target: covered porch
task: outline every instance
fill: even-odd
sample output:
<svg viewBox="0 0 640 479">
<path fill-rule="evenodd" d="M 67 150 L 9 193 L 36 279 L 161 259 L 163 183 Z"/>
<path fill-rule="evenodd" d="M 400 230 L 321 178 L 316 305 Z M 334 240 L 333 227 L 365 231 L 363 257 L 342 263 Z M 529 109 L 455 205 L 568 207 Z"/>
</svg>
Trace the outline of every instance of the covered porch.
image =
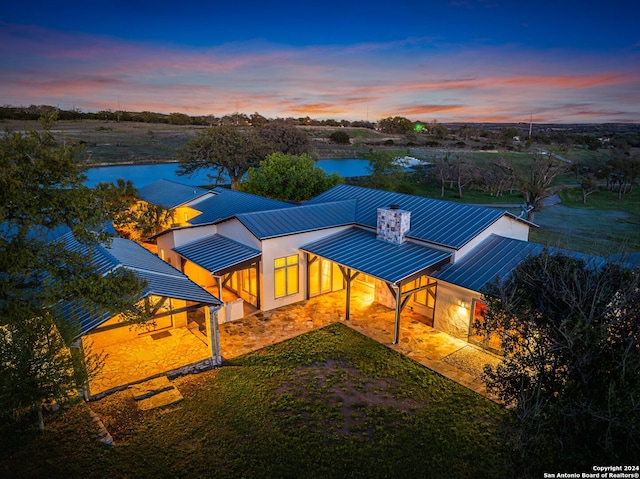
<svg viewBox="0 0 640 479">
<path fill-rule="evenodd" d="M 339 322 L 407 356 L 441 374 L 481 394 L 486 395 L 486 389 L 479 376 L 485 363 L 497 364 L 499 358 L 469 343 L 446 334 L 424 324 L 420 315 L 409 309 L 405 310 L 400 324 L 398 344 L 393 344 L 395 332 L 395 310 L 374 302 L 370 289 L 360 283 L 354 283 L 351 293 L 351 309 L 349 321 L 345 316 L 346 290 L 339 291 L 315 297 L 305 301 L 266 312 L 260 312 L 219 326 L 221 352 L 223 359 L 231 359 L 325 326 Z M 91 381 L 92 395 L 108 390 L 110 384 L 131 384 L 178 369 L 186 364 L 190 364 L 194 372 L 200 368 L 210 367 L 211 352 L 206 337 L 188 328 L 171 329 L 171 335 L 156 337 L 147 336 L 105 349 L 108 355 L 104 370 Z"/>
</svg>

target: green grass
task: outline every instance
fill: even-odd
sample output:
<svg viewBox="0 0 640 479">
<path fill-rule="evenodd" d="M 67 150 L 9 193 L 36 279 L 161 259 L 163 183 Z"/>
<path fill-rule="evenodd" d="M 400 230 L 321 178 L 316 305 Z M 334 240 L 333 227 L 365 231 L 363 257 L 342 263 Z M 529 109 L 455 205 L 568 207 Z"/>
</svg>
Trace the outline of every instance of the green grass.
<svg viewBox="0 0 640 479">
<path fill-rule="evenodd" d="M 48 429 L 43 435 L 24 427 L 1 431 L 0 477 L 303 477 L 307 478 L 390 477 L 478 478 L 507 476 L 500 469 L 506 455 L 498 427 L 506 412 L 503 408 L 338 323 L 239 358 L 219 369 L 175 380 L 185 399 L 179 406 L 163 411 L 139 412 L 126 393 L 117 393 L 90 405 L 103 420 L 119 445 L 110 449 L 97 445 L 85 404 L 46 418 Z"/>
</svg>

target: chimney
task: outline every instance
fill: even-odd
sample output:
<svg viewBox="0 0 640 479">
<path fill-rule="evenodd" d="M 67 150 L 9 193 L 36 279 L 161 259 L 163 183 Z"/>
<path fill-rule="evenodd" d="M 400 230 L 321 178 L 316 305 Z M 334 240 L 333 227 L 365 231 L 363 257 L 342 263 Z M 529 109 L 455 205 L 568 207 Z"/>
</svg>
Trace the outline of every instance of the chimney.
<svg viewBox="0 0 640 479">
<path fill-rule="evenodd" d="M 377 233 L 376 238 L 382 240 L 397 244 L 402 244 L 405 240 L 405 234 L 410 228 L 410 220 L 411 212 L 400 209 L 399 205 L 394 204 L 384 208 L 377 208 Z"/>
</svg>

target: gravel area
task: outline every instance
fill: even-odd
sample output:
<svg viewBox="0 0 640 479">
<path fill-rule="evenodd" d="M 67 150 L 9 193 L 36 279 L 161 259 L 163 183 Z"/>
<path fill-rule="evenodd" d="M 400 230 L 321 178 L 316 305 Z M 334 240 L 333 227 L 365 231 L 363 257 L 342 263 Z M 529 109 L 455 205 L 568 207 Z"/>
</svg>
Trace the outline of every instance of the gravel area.
<svg viewBox="0 0 640 479">
<path fill-rule="evenodd" d="M 494 355 L 480 350 L 471 346 L 465 346 L 442 359 L 442 361 L 463 371 L 475 377 L 480 378 L 485 364 L 497 365 L 500 361 L 500 359 Z"/>
</svg>

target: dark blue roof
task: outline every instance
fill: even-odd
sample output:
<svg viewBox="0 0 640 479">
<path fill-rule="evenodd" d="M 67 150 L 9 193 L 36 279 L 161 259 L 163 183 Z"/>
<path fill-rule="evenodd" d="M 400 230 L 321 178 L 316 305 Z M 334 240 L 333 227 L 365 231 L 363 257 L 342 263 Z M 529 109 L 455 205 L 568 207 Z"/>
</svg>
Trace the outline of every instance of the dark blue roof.
<svg viewBox="0 0 640 479">
<path fill-rule="evenodd" d="M 262 255 L 260 251 L 225 237 L 215 234 L 174 248 L 174 251 L 183 257 L 214 274 L 238 264 L 254 259 L 258 258 Z"/>
<path fill-rule="evenodd" d="M 456 249 L 460 249 L 489 226 L 508 213 L 497 209 L 463 204 L 404 194 L 352 186 L 343 184 L 335 187 L 310 200 L 305 204 L 319 204 L 347 200 L 356 200 L 357 204 L 355 216 L 355 224 L 376 228 L 377 216 L 377 209 L 387 207 L 392 204 L 399 205 L 401 209 L 411 212 L 411 227 L 405 236 L 412 238 Z"/>
<path fill-rule="evenodd" d="M 524 259 L 530 255 L 538 254 L 544 249 L 544 245 L 513 239 L 507 238 L 496 235 L 491 235 L 471 252 L 455 264 L 451 264 L 431 276 L 435 278 L 474 291 L 479 291 L 487 284 L 498 278 L 504 278 Z"/>
<path fill-rule="evenodd" d="M 162 296 L 215 305 L 221 304 L 220 300 L 192 281 L 184 274 L 143 247 L 132 241 L 120 238 L 113 238 L 108 246 L 91 247 L 78 243 L 70 233 L 63 237 L 67 248 L 81 253 L 94 263 L 97 272 L 104 274 L 115 271 L 119 268 L 124 268 L 132 271 L 140 278 L 146 281 L 146 286 L 139 299 L 151 295 Z M 96 327 L 111 317 L 111 314 L 96 309 L 90 306 L 88 302 L 72 301 L 58 306 L 56 310 L 62 312 L 63 316 L 69 318 L 73 315 L 80 323 L 81 335 Z"/>
<path fill-rule="evenodd" d="M 390 283 L 396 283 L 449 260 L 451 254 L 442 250 L 407 241 L 400 245 L 376 239 L 376 233 L 355 227 L 346 230 L 300 247 L 303 251 L 320 256 L 329 260 Z"/>
<path fill-rule="evenodd" d="M 506 279 L 514 268 L 527 257 L 541 253 L 544 249 L 545 245 L 503 237 L 493 234 L 472 251 L 459 261 L 446 267 L 431 275 L 435 278 L 474 291 L 481 291 L 485 285 L 494 281 Z M 551 253 L 559 253 L 585 260 L 594 267 L 598 267 L 604 263 L 603 258 L 557 248 L 548 248 Z"/>
<path fill-rule="evenodd" d="M 209 194 L 209 190 L 193 186 L 186 185 L 164 179 L 162 179 L 138 189 L 137 192 L 139 198 L 149 203 L 161 206 L 167 209 L 172 209 L 187 203 L 203 196 Z"/>
<path fill-rule="evenodd" d="M 265 239 L 333 227 L 354 224 L 356 201 L 341 201 L 332 203 L 325 203 L 317 205 L 306 205 L 283 209 L 235 215 L 237 219 L 259 239 Z"/>
<path fill-rule="evenodd" d="M 188 221 L 193 225 L 200 225 L 212 223 L 241 213 L 262 211 L 294 207 L 292 204 L 262 197 L 251 194 L 228 189 L 223 187 L 217 187 L 212 190 L 213 195 L 197 204 L 196 209 L 202 213 Z"/>
</svg>

